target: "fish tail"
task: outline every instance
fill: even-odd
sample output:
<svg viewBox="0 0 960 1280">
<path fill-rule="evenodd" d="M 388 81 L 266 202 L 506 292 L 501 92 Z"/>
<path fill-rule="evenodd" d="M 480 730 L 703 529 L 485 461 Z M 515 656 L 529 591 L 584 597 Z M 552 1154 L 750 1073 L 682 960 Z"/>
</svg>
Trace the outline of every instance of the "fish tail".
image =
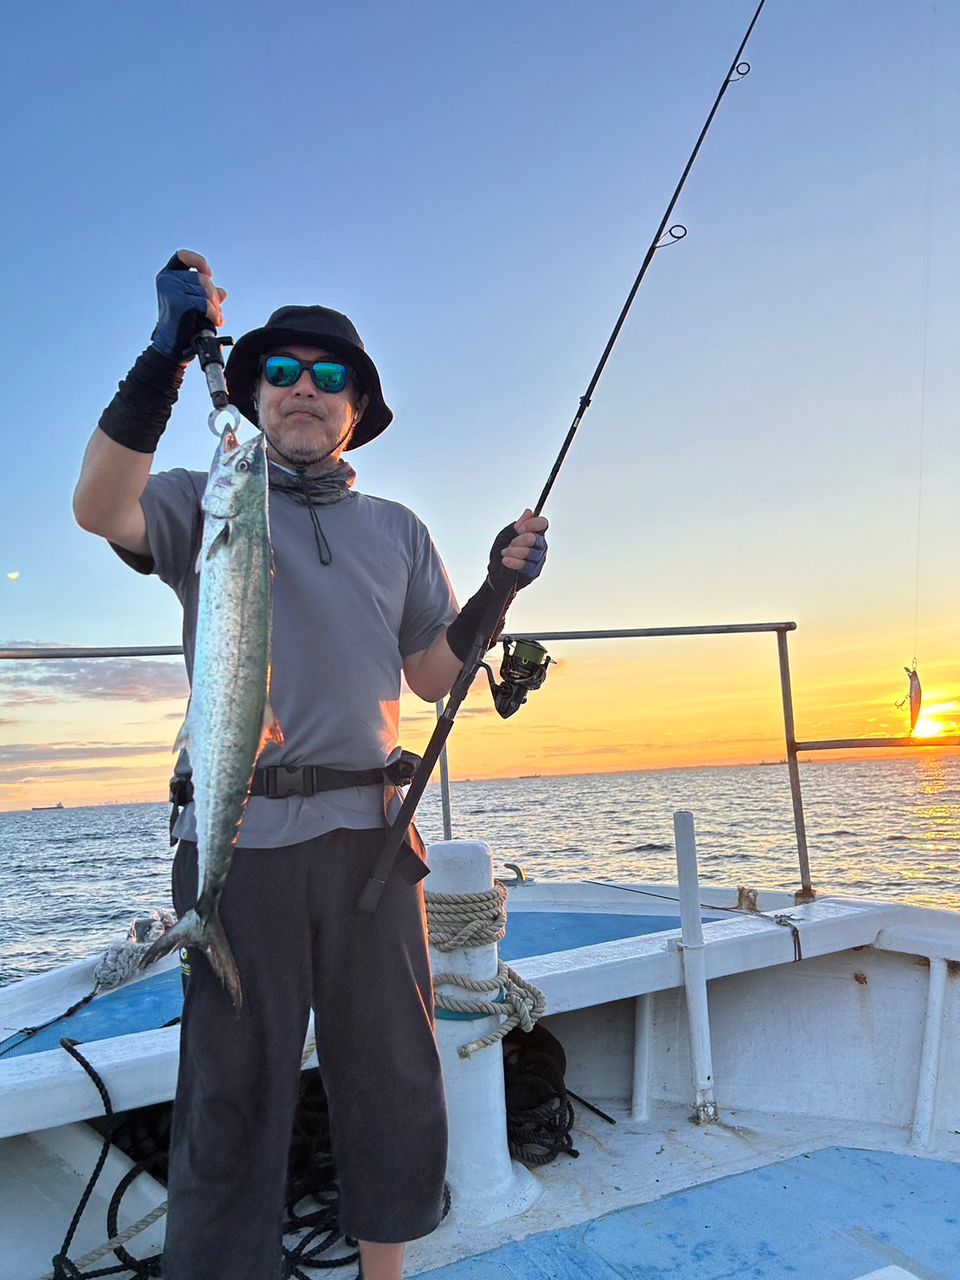
<svg viewBox="0 0 960 1280">
<path fill-rule="evenodd" d="M 238 1012 L 242 1005 L 242 990 L 238 970 L 218 912 L 214 910 L 204 919 L 195 909 L 191 909 L 178 922 L 150 947 L 141 960 L 141 967 L 145 968 L 176 948 L 194 946 L 203 950 L 213 969 L 230 996 Z"/>
<path fill-rule="evenodd" d="M 213 969 L 230 996 L 236 1010 L 239 1011 L 243 1002 L 241 985 L 236 963 L 218 912 L 214 910 L 207 920 L 203 933 L 201 945 Z"/>
</svg>

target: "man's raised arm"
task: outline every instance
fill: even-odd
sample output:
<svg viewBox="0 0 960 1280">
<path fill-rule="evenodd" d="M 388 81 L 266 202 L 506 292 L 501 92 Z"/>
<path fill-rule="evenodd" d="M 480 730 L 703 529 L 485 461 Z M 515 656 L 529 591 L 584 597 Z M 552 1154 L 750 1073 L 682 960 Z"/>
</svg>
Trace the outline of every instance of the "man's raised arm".
<svg viewBox="0 0 960 1280">
<path fill-rule="evenodd" d="M 222 305 L 227 293 L 212 284 L 212 270 L 203 255 L 181 249 L 157 276 L 159 319 L 148 346 L 118 388 L 118 392 L 104 412 L 86 450 L 72 505 L 78 525 L 140 555 L 150 554 L 140 500 L 148 480 L 156 447 L 178 396 L 186 364 L 193 358 L 192 339 L 201 323 L 208 320 L 219 328 L 223 324 Z"/>
</svg>

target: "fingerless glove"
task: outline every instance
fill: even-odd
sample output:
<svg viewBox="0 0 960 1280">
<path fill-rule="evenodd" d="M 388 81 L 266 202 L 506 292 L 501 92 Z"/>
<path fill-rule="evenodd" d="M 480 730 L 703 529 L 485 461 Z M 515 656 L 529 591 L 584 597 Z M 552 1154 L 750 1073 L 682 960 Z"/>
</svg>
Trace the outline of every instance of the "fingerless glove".
<svg viewBox="0 0 960 1280">
<path fill-rule="evenodd" d="M 153 454 L 177 400 L 185 369 L 177 360 L 163 354 L 151 345 L 140 356 L 124 380 L 120 382 L 116 395 L 100 417 L 99 428 L 114 441 L 134 451 Z"/>
</svg>

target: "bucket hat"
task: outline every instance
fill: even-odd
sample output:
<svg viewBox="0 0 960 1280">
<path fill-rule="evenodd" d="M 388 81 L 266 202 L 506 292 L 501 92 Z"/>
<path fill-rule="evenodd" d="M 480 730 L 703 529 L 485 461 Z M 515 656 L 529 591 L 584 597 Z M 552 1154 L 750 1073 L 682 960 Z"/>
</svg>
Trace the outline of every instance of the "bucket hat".
<svg viewBox="0 0 960 1280">
<path fill-rule="evenodd" d="M 393 415 L 383 398 L 378 370 L 365 351 L 357 330 L 345 314 L 320 306 L 287 306 L 274 311 L 264 326 L 242 336 L 233 347 L 226 363 L 225 374 L 230 400 L 249 422 L 259 425 L 255 399 L 262 357 L 279 348 L 300 345 L 319 347 L 339 357 L 353 370 L 360 388 L 370 399 L 347 449 L 357 448 L 378 436 L 392 421 Z"/>
</svg>

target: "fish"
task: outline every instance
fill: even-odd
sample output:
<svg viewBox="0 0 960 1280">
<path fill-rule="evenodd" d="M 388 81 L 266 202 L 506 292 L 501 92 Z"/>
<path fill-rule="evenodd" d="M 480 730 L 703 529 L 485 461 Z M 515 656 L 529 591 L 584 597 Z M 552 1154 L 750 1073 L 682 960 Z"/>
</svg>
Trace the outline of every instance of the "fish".
<svg viewBox="0 0 960 1280">
<path fill-rule="evenodd" d="M 201 504 L 204 520 L 197 570 L 201 578 L 190 703 L 174 749 L 186 748 L 192 771 L 197 829 L 199 895 L 196 905 L 144 954 L 143 968 L 179 946 L 201 947 L 239 1012 L 243 998 L 240 976 L 218 910 L 258 759 L 267 742 L 281 744 L 284 737 L 270 705 L 272 606 L 272 558 L 269 529 L 267 464 L 263 434 L 241 445 L 231 427 L 226 428 L 216 449 Z"/>
</svg>

